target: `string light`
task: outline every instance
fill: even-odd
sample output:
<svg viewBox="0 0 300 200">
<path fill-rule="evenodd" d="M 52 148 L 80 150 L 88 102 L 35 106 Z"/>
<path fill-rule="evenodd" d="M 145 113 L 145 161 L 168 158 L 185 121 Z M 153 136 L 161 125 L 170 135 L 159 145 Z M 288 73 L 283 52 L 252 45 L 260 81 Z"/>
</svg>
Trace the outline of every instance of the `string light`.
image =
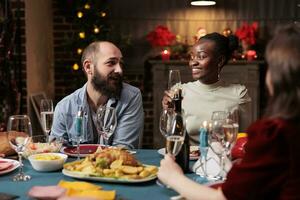
<svg viewBox="0 0 300 200">
<path fill-rule="evenodd" d="M 83 14 L 80 10 L 78 13 L 77 11 L 77 16 L 78 18 L 82 18 L 83 16 Z"/>
<path fill-rule="evenodd" d="M 79 34 L 78 34 L 81 39 L 84 39 L 85 37 L 85 32 L 79 32 Z"/>
<path fill-rule="evenodd" d="M 74 63 L 72 67 L 74 71 L 75 70 L 78 70 L 79 69 L 79 65 L 76 63 Z"/>
<path fill-rule="evenodd" d="M 106 15 L 106 13 L 104 12 L 102 12 L 100 13 L 101 17 L 105 17 Z"/>
<path fill-rule="evenodd" d="M 86 9 L 90 9 L 90 5 L 89 4 L 85 4 L 84 7 Z"/>
<path fill-rule="evenodd" d="M 82 49 L 80 48 L 79 49 L 78 47 L 77 52 L 79 55 L 82 53 Z"/>
<path fill-rule="evenodd" d="M 96 33 L 96 34 L 100 32 L 100 30 L 96 25 L 94 28 L 94 33 Z"/>
</svg>

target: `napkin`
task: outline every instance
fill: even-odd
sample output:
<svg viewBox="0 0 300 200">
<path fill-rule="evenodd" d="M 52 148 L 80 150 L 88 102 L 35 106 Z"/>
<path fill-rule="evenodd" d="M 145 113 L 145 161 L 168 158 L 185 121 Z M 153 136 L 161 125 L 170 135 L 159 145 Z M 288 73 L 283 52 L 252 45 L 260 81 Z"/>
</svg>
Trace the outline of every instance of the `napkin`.
<svg viewBox="0 0 300 200">
<path fill-rule="evenodd" d="M 208 180 L 212 179 L 216 180 L 218 176 L 225 177 L 226 177 L 227 172 L 231 169 L 232 165 L 231 161 L 226 157 L 225 156 L 224 165 L 225 163 L 224 168 L 226 170 L 222 171 L 221 168 L 220 163 L 221 161 L 219 157 L 216 153 L 221 153 L 222 148 L 221 144 L 217 142 L 213 142 L 208 150 L 208 152 L 206 162 L 206 173 L 204 173 L 205 166 L 203 166 L 203 162 L 201 160 L 201 156 L 196 162 L 193 166 L 192 169 L 195 173 L 201 176 L 208 176 L 206 177 Z M 214 151 L 210 148 L 213 147 Z"/>
</svg>

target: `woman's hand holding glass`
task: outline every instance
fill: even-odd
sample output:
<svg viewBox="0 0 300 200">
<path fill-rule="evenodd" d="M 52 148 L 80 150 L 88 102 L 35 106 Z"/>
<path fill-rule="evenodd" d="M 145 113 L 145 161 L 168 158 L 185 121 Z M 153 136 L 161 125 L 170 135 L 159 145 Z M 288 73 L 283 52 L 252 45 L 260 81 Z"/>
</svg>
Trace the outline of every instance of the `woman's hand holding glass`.
<svg viewBox="0 0 300 200">
<path fill-rule="evenodd" d="M 20 165 L 18 174 L 17 174 L 13 177 L 13 181 L 26 181 L 32 178 L 28 175 L 24 174 L 23 169 L 22 159 L 22 155 L 24 151 L 26 148 L 26 146 L 29 142 L 32 135 L 32 130 L 30 118 L 26 115 L 14 115 L 9 117 L 7 128 L 7 135 L 9 143 L 13 149 L 17 152 L 19 159 Z"/>
</svg>

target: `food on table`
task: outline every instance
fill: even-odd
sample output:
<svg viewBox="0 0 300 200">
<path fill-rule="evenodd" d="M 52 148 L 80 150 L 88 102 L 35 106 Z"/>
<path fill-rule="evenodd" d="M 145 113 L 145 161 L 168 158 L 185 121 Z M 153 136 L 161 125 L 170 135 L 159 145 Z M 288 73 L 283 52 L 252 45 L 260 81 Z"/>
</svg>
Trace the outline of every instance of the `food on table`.
<svg viewBox="0 0 300 200">
<path fill-rule="evenodd" d="M 60 153 L 42 153 L 38 154 L 35 154 L 28 157 L 29 162 L 30 161 L 32 168 L 38 171 L 55 171 L 60 169 L 63 168 L 63 164 L 64 164 L 68 156 L 64 154 Z"/>
<path fill-rule="evenodd" d="M 28 192 L 28 196 L 35 199 L 57 199 L 60 197 L 64 196 L 66 192 L 66 189 L 63 188 L 58 186 L 33 186 Z"/>
<path fill-rule="evenodd" d="M 12 165 L 13 167 L 13 162 L 0 160 L 0 171 L 6 170 L 7 169 L 11 167 Z"/>
<path fill-rule="evenodd" d="M 90 155 L 84 159 L 77 161 L 72 162 L 64 164 L 64 169 L 75 172 L 81 172 L 85 174 L 90 176 L 103 177 L 107 177 L 121 179 L 141 179 L 156 176 L 158 169 L 156 166 L 143 165 L 138 161 L 135 158 L 132 154 L 125 150 L 115 148 L 113 149 L 104 149 L 103 151 Z"/>
<path fill-rule="evenodd" d="M 39 154 L 33 157 L 35 158 L 33 159 L 38 160 L 42 160 L 46 161 L 53 160 L 58 160 L 63 158 L 54 154 Z"/>
<path fill-rule="evenodd" d="M 41 153 L 50 153 L 59 152 L 60 148 L 62 147 L 62 143 L 59 141 L 53 141 L 55 142 L 45 143 L 47 142 L 43 143 L 42 142 L 32 143 L 32 142 L 28 144 L 23 154 L 23 155 L 25 158 L 30 156 L 31 155 Z"/>
<path fill-rule="evenodd" d="M 58 199 L 66 197 L 80 198 L 85 199 L 96 199 L 111 200 L 115 199 L 116 195 L 116 191 L 112 190 L 113 191 L 102 190 L 101 186 L 96 185 L 89 183 L 80 181 L 76 181 L 72 182 L 62 180 L 55 186 L 35 186 L 30 189 L 28 193 L 28 196 L 32 198 L 39 199 Z"/>
</svg>

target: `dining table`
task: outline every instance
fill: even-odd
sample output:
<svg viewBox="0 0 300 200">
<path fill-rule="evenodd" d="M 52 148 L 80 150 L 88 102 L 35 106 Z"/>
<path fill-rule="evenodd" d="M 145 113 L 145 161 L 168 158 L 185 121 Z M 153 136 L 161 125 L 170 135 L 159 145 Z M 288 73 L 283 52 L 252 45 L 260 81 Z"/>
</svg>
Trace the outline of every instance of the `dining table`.
<svg viewBox="0 0 300 200">
<path fill-rule="evenodd" d="M 70 181 L 79 181 L 77 179 L 64 175 L 61 170 L 52 172 L 43 172 L 35 171 L 28 160 L 24 160 L 24 172 L 32 177 L 29 181 L 21 182 L 14 182 L 12 179 L 13 175 L 17 173 L 17 169 L 9 173 L 0 175 L 0 194 L 5 193 L 15 195 L 19 197 L 16 199 L 30 199 L 27 194 L 30 189 L 34 186 L 44 186 L 57 185 L 61 180 Z M 116 190 L 116 199 L 129 200 L 141 199 L 145 200 L 156 199 L 162 200 L 167 199 L 173 199 L 171 198 L 179 195 L 172 188 L 163 187 L 157 184 L 156 179 L 145 182 L 137 183 L 121 183 L 107 182 L 84 180 L 100 186 L 105 190 Z M 160 160 L 164 157 L 155 149 L 136 149 L 135 157 L 144 164 L 159 166 Z M 193 179 L 198 176 L 194 173 L 189 173 L 186 175 Z M 67 162 L 74 161 L 76 158 L 68 156 Z M 190 161 L 190 166 L 192 166 L 195 161 Z"/>
</svg>

